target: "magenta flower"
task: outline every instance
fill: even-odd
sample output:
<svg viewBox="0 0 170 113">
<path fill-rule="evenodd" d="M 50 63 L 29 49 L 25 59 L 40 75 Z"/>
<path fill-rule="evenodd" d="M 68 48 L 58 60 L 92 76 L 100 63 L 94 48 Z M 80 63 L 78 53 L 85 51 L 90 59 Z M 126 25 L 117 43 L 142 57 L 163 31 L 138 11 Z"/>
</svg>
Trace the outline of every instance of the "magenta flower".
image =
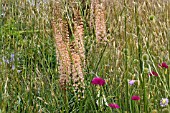
<svg viewBox="0 0 170 113">
<path fill-rule="evenodd" d="M 94 77 L 92 81 L 91 82 L 92 84 L 97 85 L 103 86 L 105 84 L 105 80 L 99 77 Z"/>
<path fill-rule="evenodd" d="M 158 76 L 158 73 L 154 71 L 151 71 L 149 74 L 149 76 Z"/>
<path fill-rule="evenodd" d="M 121 107 L 117 104 L 111 103 L 110 102 L 109 107 L 116 109 L 120 108 Z"/>
<path fill-rule="evenodd" d="M 130 80 L 129 83 L 130 87 L 131 86 L 135 83 L 136 80 Z"/>
<path fill-rule="evenodd" d="M 134 97 L 133 95 L 131 99 L 137 101 L 135 100 L 140 100 L 140 96 L 138 96 L 134 95 Z"/>
<path fill-rule="evenodd" d="M 168 68 L 168 66 L 164 61 L 163 63 L 158 65 L 163 68 Z"/>
</svg>

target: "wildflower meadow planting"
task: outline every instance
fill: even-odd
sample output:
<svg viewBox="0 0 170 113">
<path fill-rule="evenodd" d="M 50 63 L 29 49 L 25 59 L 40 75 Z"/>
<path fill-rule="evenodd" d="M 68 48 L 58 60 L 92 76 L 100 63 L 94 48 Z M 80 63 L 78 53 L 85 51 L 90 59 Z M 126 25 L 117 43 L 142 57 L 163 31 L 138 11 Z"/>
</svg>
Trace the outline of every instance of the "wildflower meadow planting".
<svg viewBox="0 0 170 113">
<path fill-rule="evenodd" d="M 0 0 L 0 113 L 170 113 L 170 23 L 170 0 Z"/>
</svg>

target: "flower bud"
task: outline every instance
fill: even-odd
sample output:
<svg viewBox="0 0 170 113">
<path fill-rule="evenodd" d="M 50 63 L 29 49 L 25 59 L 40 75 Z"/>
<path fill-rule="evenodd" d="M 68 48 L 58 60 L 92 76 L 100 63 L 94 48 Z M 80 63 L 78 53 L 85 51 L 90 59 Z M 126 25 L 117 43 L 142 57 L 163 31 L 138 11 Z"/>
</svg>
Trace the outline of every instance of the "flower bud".
<svg viewBox="0 0 170 113">
<path fill-rule="evenodd" d="M 162 113 L 169 113 L 169 110 L 166 108 L 165 107 L 162 111 Z"/>
<path fill-rule="evenodd" d="M 150 71 L 149 70 L 148 68 L 144 68 L 143 72 L 146 74 Z"/>
<path fill-rule="evenodd" d="M 143 54 L 142 59 L 144 61 L 148 61 L 149 60 L 149 56 L 147 54 Z"/>
<path fill-rule="evenodd" d="M 159 112 L 155 109 L 150 112 L 152 113 L 157 113 Z"/>
</svg>

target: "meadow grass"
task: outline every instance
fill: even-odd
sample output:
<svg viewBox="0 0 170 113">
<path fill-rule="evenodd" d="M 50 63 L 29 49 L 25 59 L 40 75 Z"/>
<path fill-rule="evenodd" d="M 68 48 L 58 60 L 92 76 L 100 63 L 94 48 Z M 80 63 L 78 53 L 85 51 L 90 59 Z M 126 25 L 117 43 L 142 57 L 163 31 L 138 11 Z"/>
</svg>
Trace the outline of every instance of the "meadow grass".
<svg viewBox="0 0 170 113">
<path fill-rule="evenodd" d="M 85 80 L 84 79 L 85 87 L 84 98 L 79 100 L 76 95 L 73 87 L 69 86 L 66 94 L 62 93 L 59 83 L 59 65 L 56 59 L 56 52 L 55 41 L 51 24 L 51 20 L 58 18 L 54 16 L 53 10 L 56 6 L 53 0 L 45 1 L 40 1 L 36 0 L 31 3 L 26 0 L 22 1 L 12 0 L 0 0 L 0 26 L 1 24 L 0 33 L 0 113 L 25 113 L 34 113 L 38 112 L 49 113 L 113 113 L 166 113 L 170 112 L 170 108 L 169 104 L 163 108 L 160 104 L 162 98 L 170 99 L 170 68 L 162 65 L 163 62 L 170 66 L 170 10 L 170 2 L 167 0 L 148 0 L 144 1 L 132 0 L 111 0 L 106 2 L 106 13 L 107 43 L 98 45 L 96 41 L 95 31 L 89 28 L 89 12 L 90 0 L 86 0 L 84 10 L 80 10 L 84 25 L 84 40 L 86 61 L 86 65 L 83 71 Z M 92 84 L 91 81 L 97 75 L 106 81 L 106 84 L 102 86 Z M 119 109 L 110 108 L 107 104 L 114 103 L 120 105 Z M 140 100 L 135 101 L 130 98 L 135 95 L 140 96 Z M 68 6 L 64 4 L 68 2 L 63 0 L 62 8 L 67 10 Z M 69 21 L 71 24 L 72 20 L 70 12 L 66 12 L 66 16 L 70 17 Z M 130 80 L 136 80 L 133 85 L 128 84 Z M 157 74 L 151 75 L 150 73 L 154 74 L 153 71 Z"/>
</svg>

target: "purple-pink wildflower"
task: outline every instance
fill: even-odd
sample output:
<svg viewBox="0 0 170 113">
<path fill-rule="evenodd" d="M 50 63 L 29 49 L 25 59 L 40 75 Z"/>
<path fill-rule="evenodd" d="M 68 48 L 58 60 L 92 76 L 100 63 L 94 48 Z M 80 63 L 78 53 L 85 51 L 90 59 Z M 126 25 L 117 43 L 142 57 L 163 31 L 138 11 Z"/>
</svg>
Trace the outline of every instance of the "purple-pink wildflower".
<svg viewBox="0 0 170 113">
<path fill-rule="evenodd" d="M 109 106 L 110 107 L 116 109 L 120 108 L 120 106 L 119 105 L 114 103 L 110 103 Z"/>
<path fill-rule="evenodd" d="M 163 68 L 168 68 L 168 66 L 164 61 L 163 63 L 158 65 L 159 66 Z"/>
<path fill-rule="evenodd" d="M 166 98 L 162 98 L 161 102 L 160 100 L 160 105 L 163 107 L 167 106 L 169 102 L 170 101 Z"/>
<path fill-rule="evenodd" d="M 99 77 L 94 77 L 92 81 L 91 82 L 92 84 L 97 85 L 103 86 L 105 84 L 105 80 Z"/>
<path fill-rule="evenodd" d="M 140 100 L 140 96 L 134 95 L 134 97 L 133 95 L 131 99 L 137 101 L 135 100 Z"/>
<path fill-rule="evenodd" d="M 12 70 L 15 70 L 15 65 L 12 65 Z"/>
<path fill-rule="evenodd" d="M 10 62 L 13 62 L 15 60 L 14 56 L 16 55 L 12 54 L 11 53 L 11 57 Z"/>
<path fill-rule="evenodd" d="M 149 76 L 158 76 L 158 73 L 154 71 L 151 71 L 149 74 Z"/>
<path fill-rule="evenodd" d="M 135 83 L 136 80 L 130 80 L 129 83 L 130 87 L 131 86 Z"/>
</svg>

